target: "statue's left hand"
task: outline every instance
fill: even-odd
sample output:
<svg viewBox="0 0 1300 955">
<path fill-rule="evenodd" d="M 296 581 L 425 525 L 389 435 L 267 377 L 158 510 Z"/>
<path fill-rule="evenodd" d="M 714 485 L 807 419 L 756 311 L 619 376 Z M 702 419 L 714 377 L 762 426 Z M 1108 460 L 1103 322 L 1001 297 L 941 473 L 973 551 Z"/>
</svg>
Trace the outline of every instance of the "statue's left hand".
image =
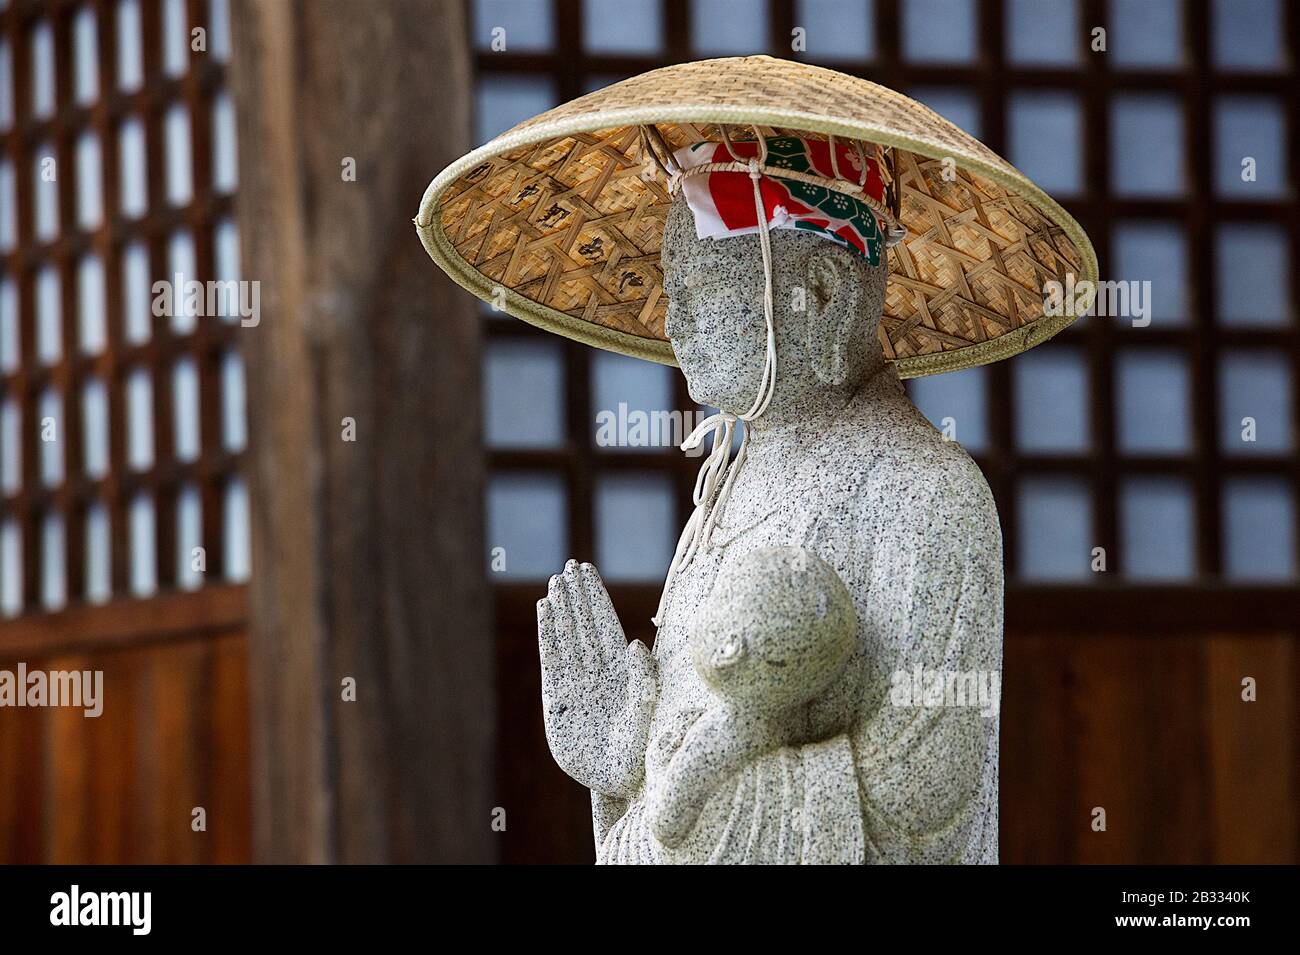
<svg viewBox="0 0 1300 955">
<path fill-rule="evenodd" d="M 633 795 L 644 774 L 644 757 L 658 686 L 657 666 L 648 648 L 638 640 L 628 642 L 602 581 L 592 565 L 569 560 L 562 574 L 551 577 L 547 597 L 537 604 L 544 718 L 547 741 L 555 760 L 568 775 L 601 795 L 623 798 Z"/>
</svg>

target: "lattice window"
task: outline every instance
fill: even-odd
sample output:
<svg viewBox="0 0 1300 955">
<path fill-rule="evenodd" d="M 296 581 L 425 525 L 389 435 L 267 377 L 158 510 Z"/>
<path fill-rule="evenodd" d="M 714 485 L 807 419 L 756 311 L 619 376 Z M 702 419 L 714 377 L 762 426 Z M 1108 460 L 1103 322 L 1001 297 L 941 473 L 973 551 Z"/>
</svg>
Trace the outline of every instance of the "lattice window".
<svg viewBox="0 0 1300 955">
<path fill-rule="evenodd" d="M 1009 577 L 1022 583 L 1285 583 L 1296 579 L 1300 346 L 1294 318 L 1300 294 L 1300 216 L 1295 197 L 1300 96 L 1294 70 L 1300 11 L 1277 0 L 718 0 L 471 0 L 470 19 L 478 66 L 476 143 L 521 119 L 608 82 L 666 64 L 706 56 L 766 52 L 830 66 L 907 91 L 984 140 L 1060 199 L 1095 240 L 1105 279 L 1151 282 L 1150 312 L 1082 319 L 1055 340 L 1011 361 L 908 383 L 912 397 L 939 428 L 948 421 L 988 476 L 1003 517 Z M 570 556 L 595 559 L 635 609 L 650 605 L 681 522 L 697 463 L 670 449 L 602 448 L 593 440 L 599 411 L 693 409 L 676 372 L 555 339 L 514 320 L 487 314 L 486 429 L 493 474 L 487 497 L 489 548 L 509 619 L 514 596 L 536 598 L 537 585 L 510 587 L 508 580 L 543 578 Z M 1094 547 L 1106 548 L 1107 574 L 1092 572 Z M 1106 52 L 1093 52 L 1094 27 L 1105 28 Z M 807 51 L 790 49 L 794 29 L 801 28 Z"/>
<path fill-rule="evenodd" d="M 206 284 L 238 280 L 238 234 L 232 215 L 236 175 L 234 113 L 224 82 L 230 50 L 228 0 L 0 0 L 0 278 L 0 603 L 6 616 L 244 579 L 248 572 L 248 502 L 240 467 L 246 437 L 242 363 L 233 343 L 242 314 L 228 287 Z M 160 280 L 175 294 L 168 304 Z"/>
</svg>

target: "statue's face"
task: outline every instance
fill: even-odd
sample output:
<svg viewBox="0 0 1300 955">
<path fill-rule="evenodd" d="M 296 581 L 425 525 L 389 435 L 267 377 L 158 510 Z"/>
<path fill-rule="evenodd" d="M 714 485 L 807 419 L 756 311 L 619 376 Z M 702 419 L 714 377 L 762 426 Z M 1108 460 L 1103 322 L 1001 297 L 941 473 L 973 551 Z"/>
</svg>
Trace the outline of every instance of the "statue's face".
<svg viewBox="0 0 1300 955">
<path fill-rule="evenodd" d="M 763 304 L 764 274 L 757 236 L 740 236 L 720 241 L 697 238 L 692 213 L 681 199 L 674 201 L 666 225 L 662 251 L 665 290 L 669 297 L 666 330 L 694 401 L 736 413 L 747 411 L 758 390 L 763 368 L 766 332 Z"/>
<path fill-rule="evenodd" d="M 680 197 L 673 201 L 666 224 L 661 254 L 665 290 L 669 296 L 666 330 L 694 401 L 740 415 L 749 410 L 758 391 L 764 367 L 767 336 L 763 305 L 764 279 L 760 242 L 757 235 L 735 236 L 720 240 L 698 238 L 691 210 Z M 786 230 L 770 232 L 773 267 L 773 298 L 778 354 L 778 395 L 787 398 L 853 377 L 880 351 L 874 339 L 888 273 L 885 263 L 872 268 L 823 238 Z"/>
</svg>

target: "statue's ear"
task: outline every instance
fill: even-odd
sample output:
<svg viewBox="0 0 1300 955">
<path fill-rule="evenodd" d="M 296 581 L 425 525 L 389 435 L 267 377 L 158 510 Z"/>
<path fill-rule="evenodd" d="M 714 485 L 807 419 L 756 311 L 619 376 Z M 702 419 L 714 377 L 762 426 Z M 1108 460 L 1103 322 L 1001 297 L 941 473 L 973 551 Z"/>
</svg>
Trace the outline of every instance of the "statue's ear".
<svg viewBox="0 0 1300 955">
<path fill-rule="evenodd" d="M 830 385 L 840 385 L 848 377 L 851 354 L 851 337 L 860 321 L 861 289 L 857 272 L 850 260 L 850 253 L 828 244 L 812 250 L 806 259 L 806 308 L 808 313 L 805 328 L 807 339 L 807 355 L 819 380 Z"/>
</svg>

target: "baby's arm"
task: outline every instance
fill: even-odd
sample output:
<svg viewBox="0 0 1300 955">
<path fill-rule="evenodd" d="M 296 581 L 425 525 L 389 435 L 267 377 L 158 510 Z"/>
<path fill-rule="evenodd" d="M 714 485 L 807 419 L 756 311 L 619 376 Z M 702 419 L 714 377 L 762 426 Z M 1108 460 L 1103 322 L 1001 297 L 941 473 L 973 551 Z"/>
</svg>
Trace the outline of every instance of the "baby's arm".
<svg viewBox="0 0 1300 955">
<path fill-rule="evenodd" d="M 709 798 L 720 783 L 777 743 L 767 719 L 751 710 L 741 710 L 724 702 L 709 709 L 693 724 L 663 772 L 654 779 L 647 794 L 647 810 L 652 830 L 659 841 L 670 848 L 679 845 L 691 831 Z"/>
</svg>

